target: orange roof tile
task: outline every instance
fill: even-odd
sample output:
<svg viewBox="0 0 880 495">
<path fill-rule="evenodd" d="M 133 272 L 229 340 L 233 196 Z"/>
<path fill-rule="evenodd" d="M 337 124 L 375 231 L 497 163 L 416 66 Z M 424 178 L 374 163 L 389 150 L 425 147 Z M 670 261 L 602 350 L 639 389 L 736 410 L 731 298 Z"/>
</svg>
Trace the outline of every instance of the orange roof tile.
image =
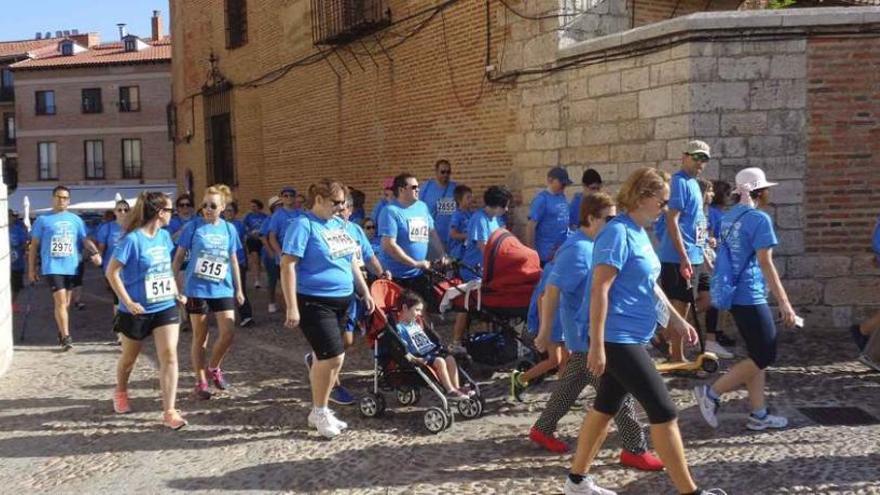
<svg viewBox="0 0 880 495">
<path fill-rule="evenodd" d="M 0 57 L 19 56 L 23 56 L 31 52 L 51 47 L 54 49 L 63 38 L 48 38 L 50 39 L 9 41 L 0 41 Z"/>
<path fill-rule="evenodd" d="M 85 67 L 105 65 L 120 65 L 144 63 L 171 62 L 171 42 L 170 37 L 165 37 L 159 41 L 145 40 L 150 46 L 139 51 L 125 52 L 122 42 L 116 42 L 101 44 L 93 47 L 87 51 L 74 55 L 64 56 L 59 53 L 57 46 L 43 49 L 33 53 L 36 57 L 13 64 L 10 67 L 16 70 Z"/>
</svg>

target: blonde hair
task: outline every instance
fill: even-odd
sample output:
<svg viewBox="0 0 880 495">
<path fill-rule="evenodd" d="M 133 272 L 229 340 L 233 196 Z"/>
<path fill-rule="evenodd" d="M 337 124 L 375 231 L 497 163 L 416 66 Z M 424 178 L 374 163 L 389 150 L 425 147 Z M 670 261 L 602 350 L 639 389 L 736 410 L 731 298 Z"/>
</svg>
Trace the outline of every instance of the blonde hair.
<svg viewBox="0 0 880 495">
<path fill-rule="evenodd" d="M 329 179 L 322 179 L 322 180 L 310 186 L 309 185 L 305 208 L 311 209 L 315 203 L 315 199 L 319 196 L 325 199 L 331 198 L 331 196 L 341 191 L 346 197 L 348 194 L 348 189 L 340 182 Z"/>
<path fill-rule="evenodd" d="M 600 218 L 601 212 L 606 209 L 615 206 L 614 201 L 611 196 L 603 192 L 595 192 L 582 197 L 579 212 L 579 225 L 585 227 L 590 227 L 590 218 Z"/>
<path fill-rule="evenodd" d="M 617 195 L 617 202 L 620 207 L 628 211 L 632 211 L 638 208 L 638 204 L 641 199 L 647 197 L 655 196 L 661 192 L 667 185 L 670 177 L 668 173 L 656 168 L 644 167 L 635 171 L 626 179 Z"/>
<path fill-rule="evenodd" d="M 210 195 L 218 195 L 222 198 L 224 205 L 226 205 L 234 201 L 234 198 L 231 189 L 227 186 L 223 184 L 216 184 L 206 188 L 203 194 L 203 203 L 205 202 L 205 198 Z"/>
</svg>

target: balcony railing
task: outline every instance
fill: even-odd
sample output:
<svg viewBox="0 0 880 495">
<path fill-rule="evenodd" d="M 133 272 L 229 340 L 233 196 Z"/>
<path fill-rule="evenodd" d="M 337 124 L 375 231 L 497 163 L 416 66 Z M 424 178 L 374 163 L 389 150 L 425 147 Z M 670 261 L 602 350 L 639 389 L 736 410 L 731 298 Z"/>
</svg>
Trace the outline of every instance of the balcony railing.
<svg viewBox="0 0 880 495">
<path fill-rule="evenodd" d="M 338 45 L 345 44 L 381 30 L 391 24 L 391 11 L 387 8 L 385 0 L 311 0 L 313 44 L 318 45 Z"/>
</svg>

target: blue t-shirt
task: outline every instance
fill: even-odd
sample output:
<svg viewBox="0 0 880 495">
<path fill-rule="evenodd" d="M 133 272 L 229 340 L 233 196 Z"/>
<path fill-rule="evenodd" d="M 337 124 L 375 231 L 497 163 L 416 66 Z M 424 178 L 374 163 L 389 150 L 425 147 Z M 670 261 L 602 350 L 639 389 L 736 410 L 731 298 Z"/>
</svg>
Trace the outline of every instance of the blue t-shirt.
<svg viewBox="0 0 880 495">
<path fill-rule="evenodd" d="M 355 257 L 360 265 L 376 256 L 374 250 L 363 229 L 356 223 L 348 221 L 343 220 L 343 221 L 346 232 L 353 238 L 359 248 L 355 253 Z"/>
<path fill-rule="evenodd" d="M 880 218 L 875 227 L 872 239 L 872 246 L 875 253 L 880 259 Z"/>
<path fill-rule="evenodd" d="M 300 261 L 296 263 L 297 293 L 311 296 L 332 297 L 340 298 L 350 296 L 354 289 L 354 276 L 352 272 L 352 258 L 358 249 L 356 241 L 346 230 L 343 220 L 335 216 L 325 221 L 309 211 L 291 222 L 284 239 L 283 254 L 297 257 Z"/>
<path fill-rule="evenodd" d="M 600 265 L 608 265 L 617 269 L 618 273 L 610 289 L 608 297 L 609 301 L 605 329 L 605 341 L 620 344 L 646 344 L 653 334 L 657 324 L 656 298 L 654 288 L 660 272 L 660 262 L 652 247 L 646 231 L 635 223 L 627 214 L 617 216 L 605 226 L 597 237 L 593 253 L 593 270 Z"/>
<path fill-rule="evenodd" d="M 260 255 L 261 253 L 261 261 L 264 267 L 269 268 L 273 268 L 278 265 L 277 261 L 275 257 L 270 255 L 265 245 L 261 247 Z M 268 237 L 269 231 L 269 221 L 264 221 L 260 229 L 259 233 L 260 237 Z"/>
<path fill-rule="evenodd" d="M 198 216 L 192 214 L 188 219 L 184 219 L 177 215 L 174 215 L 169 222 L 167 226 L 163 227 L 173 236 L 181 229 L 186 225 L 192 221 Z"/>
<path fill-rule="evenodd" d="M 365 212 L 363 208 L 353 209 L 348 221 L 358 224 L 362 224 L 365 218 Z"/>
<path fill-rule="evenodd" d="M 672 176 L 670 183 L 670 196 L 668 207 L 680 212 L 678 223 L 682 238 L 689 260 L 694 265 L 703 263 L 704 259 L 702 248 L 705 244 L 707 233 L 706 220 L 703 209 L 703 200 L 697 179 L 688 175 L 684 170 L 680 170 Z M 673 244 L 671 237 L 665 231 L 661 237 L 659 256 L 660 260 L 665 263 L 680 263 L 680 257 Z"/>
<path fill-rule="evenodd" d="M 370 218 L 378 224 L 381 214 L 385 207 L 393 202 L 387 200 L 383 197 L 375 204 L 371 213 Z"/>
<path fill-rule="evenodd" d="M 498 229 L 505 225 L 500 217 L 490 217 L 482 208 L 473 214 L 469 221 L 467 231 L 467 238 L 464 250 L 463 263 L 467 266 L 476 269 L 482 265 L 483 259 L 483 254 L 478 246 L 478 242 L 487 243 L 491 235 Z M 481 271 L 476 273 L 467 268 L 462 267 L 460 275 L 464 281 L 469 281 L 482 277 Z"/>
<path fill-rule="evenodd" d="M 431 215 L 434 219 L 439 238 L 445 243 L 447 242 L 452 216 L 457 207 L 454 197 L 454 191 L 457 185 L 454 181 L 449 181 L 445 187 L 440 185 L 434 178 L 421 185 L 419 199 L 427 205 Z"/>
<path fill-rule="evenodd" d="M 249 212 L 244 216 L 243 221 L 247 236 L 252 238 L 259 239 L 262 226 L 270 216 L 262 212 Z"/>
<path fill-rule="evenodd" d="M 571 229 L 575 230 L 579 228 L 579 217 L 580 207 L 583 197 L 583 192 L 579 192 L 575 193 L 570 204 L 569 210 L 569 224 Z"/>
<path fill-rule="evenodd" d="M 390 237 L 395 239 L 399 247 L 409 256 L 417 261 L 423 261 L 427 258 L 430 234 L 434 227 L 434 221 L 425 203 L 421 201 L 417 201 L 405 208 L 397 202 L 386 206 L 383 210 L 378 225 L 378 235 L 382 237 Z M 409 279 L 420 275 L 421 269 L 402 264 L 383 250 L 379 257 L 383 266 L 390 271 L 394 278 Z"/>
<path fill-rule="evenodd" d="M 236 253 L 236 257 L 241 268 L 247 268 L 247 254 L 245 248 L 245 244 L 247 233 L 245 224 L 240 220 L 234 219 L 228 223 L 230 223 L 234 226 L 238 234 L 240 249 Z"/>
<path fill-rule="evenodd" d="M 573 352 L 587 352 L 589 336 L 590 291 L 591 285 L 594 241 L 579 229 L 562 244 L 558 251 L 547 283 L 560 289 L 560 297 L 558 318 L 561 322 L 567 348 Z"/>
<path fill-rule="evenodd" d="M 279 245 L 283 246 L 283 242 L 286 234 L 286 230 L 292 221 L 303 214 L 303 210 L 293 209 L 289 210 L 283 207 L 279 207 L 272 215 L 269 221 L 269 232 L 274 232 L 276 236 Z"/>
<path fill-rule="evenodd" d="M 729 250 L 731 262 L 731 269 L 734 275 L 741 273 L 737 282 L 737 287 L 732 301 L 733 305 L 757 305 L 767 303 L 767 286 L 756 255 L 756 250 L 770 248 L 778 244 L 771 219 L 766 212 L 739 204 L 730 209 L 724 216 L 721 223 L 721 235 Z"/>
<path fill-rule="evenodd" d="M 538 301 L 544 293 L 547 284 L 555 265 L 555 260 L 546 264 L 541 277 L 531 296 L 527 318 L 527 329 L 532 334 L 536 336 L 540 328 L 540 320 L 541 314 L 538 305 Z M 554 323 L 551 329 L 550 341 L 557 343 L 561 343 L 565 341 L 564 331 L 560 315 L 560 311 L 561 307 L 559 307 L 554 318 Z"/>
<path fill-rule="evenodd" d="M 382 250 L 381 245 L 381 239 L 378 235 L 374 235 L 373 237 L 369 239 L 369 242 L 374 252 L 374 254 L 377 253 L 381 253 Z"/>
<path fill-rule="evenodd" d="M 115 221 L 111 222 L 106 222 L 100 226 L 96 235 L 96 240 L 106 247 L 102 256 L 102 271 L 106 273 L 109 262 L 115 248 L 123 234 L 123 228 Z"/>
<path fill-rule="evenodd" d="M 531 203 L 528 218 L 536 222 L 535 237 L 535 246 L 541 261 L 545 262 L 550 260 L 558 247 L 564 242 L 567 236 L 570 219 L 569 205 L 564 193 L 553 194 L 546 189 L 537 194 Z"/>
<path fill-rule="evenodd" d="M 461 234 L 467 235 L 468 231 L 469 221 L 473 215 L 473 211 L 457 209 L 452 216 L 450 224 L 450 233 L 446 243 L 447 247 L 447 254 L 452 257 L 459 260 L 463 259 L 465 252 L 465 241 L 454 239 L 451 237 L 453 228 Z"/>
<path fill-rule="evenodd" d="M 415 356 L 422 357 L 436 350 L 437 346 L 430 338 L 418 322 L 414 321 L 410 323 L 399 322 L 396 327 L 398 333 L 404 342 L 409 353 Z"/>
<path fill-rule="evenodd" d="M 721 222 L 724 215 L 725 211 L 719 207 L 711 204 L 708 209 L 708 228 L 712 238 L 719 239 L 720 234 Z"/>
<path fill-rule="evenodd" d="M 208 223 L 202 218 L 187 224 L 183 229 L 178 243 L 179 247 L 189 251 L 191 261 L 187 264 L 184 293 L 188 297 L 207 298 L 209 299 L 234 297 L 234 286 L 232 268 L 233 257 L 242 248 L 238 233 L 233 225 L 221 219 L 215 224 Z"/>
<path fill-rule="evenodd" d="M 19 220 L 9 226 L 10 250 L 10 269 L 14 272 L 21 272 L 26 271 L 26 250 L 28 239 L 28 233 L 24 224 Z"/>
<path fill-rule="evenodd" d="M 124 266 L 120 273 L 125 288 L 132 300 L 143 306 L 146 313 L 156 313 L 176 306 L 176 288 L 172 268 L 172 253 L 174 245 L 167 230 L 161 229 L 151 238 L 138 229 L 121 238 L 111 256 Z M 121 301 L 118 306 L 118 311 L 128 314 L 128 310 Z"/>
<path fill-rule="evenodd" d="M 38 217 L 33 226 L 31 234 L 32 238 L 40 241 L 41 274 L 46 275 L 75 275 L 78 266 L 84 240 L 87 236 L 84 222 L 80 217 L 68 211 L 48 214 Z"/>
</svg>

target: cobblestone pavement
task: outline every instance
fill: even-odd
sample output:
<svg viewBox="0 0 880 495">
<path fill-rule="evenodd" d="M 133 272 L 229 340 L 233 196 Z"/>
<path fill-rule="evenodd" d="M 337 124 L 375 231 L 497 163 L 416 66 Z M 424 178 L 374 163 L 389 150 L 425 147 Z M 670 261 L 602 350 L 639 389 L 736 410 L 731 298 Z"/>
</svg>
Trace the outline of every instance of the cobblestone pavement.
<svg viewBox="0 0 880 495">
<path fill-rule="evenodd" d="M 140 360 L 132 377 L 133 415 L 115 416 L 110 405 L 118 349 L 111 342 L 109 295 L 94 269 L 87 274 L 86 311 L 71 312 L 76 349 L 64 354 L 57 349 L 48 288 L 39 287 L 23 294 L 21 305 L 31 301 L 25 341 L 18 346 L 12 370 L 0 380 L 0 475 L 4 493 L 144 493 L 197 491 L 323 493 L 560 493 L 570 457 L 546 454 L 531 445 L 524 436 L 548 396 L 552 379 L 526 395 L 525 403 L 513 404 L 506 397 L 507 374 L 499 371 L 484 381 L 488 405 L 484 418 L 457 421 L 451 429 L 433 437 L 422 428 L 423 407 L 402 408 L 389 396 L 390 411 L 380 419 L 361 419 L 355 407 L 337 408 L 351 429 L 333 441 L 320 440 L 305 423 L 310 398 L 302 358 L 307 347 L 303 337 L 281 327 L 280 316 L 260 314 L 256 327 L 238 330 L 238 339 L 224 367 L 234 387 L 227 393 L 204 403 L 187 398 L 193 381 L 189 371 L 189 333 L 180 341 L 180 406 L 191 425 L 180 432 L 165 431 L 159 424 L 160 407 L 152 344 Z M 671 378 L 668 384 L 681 410 L 681 424 L 693 473 L 704 486 L 719 486 L 731 494 L 815 493 L 880 494 L 880 425 L 819 427 L 795 408 L 806 406 L 857 406 L 880 418 L 880 377 L 855 361 L 848 337 L 828 332 L 787 333 L 781 347 L 781 363 L 771 373 L 768 384 L 774 408 L 791 419 L 792 426 L 783 432 L 755 433 L 745 430 L 746 406 L 743 393 L 731 398 L 722 411 L 720 428 L 714 432 L 704 425 L 689 393 L 695 379 Z M 612 432 L 593 472 L 602 484 L 628 494 L 666 494 L 676 492 L 664 474 L 636 472 L 616 465 L 619 441 Z M 362 346 L 349 354 L 343 381 L 356 392 L 366 390 L 371 364 L 368 350 Z M 559 431 L 564 438 L 575 438 L 584 410 L 579 409 L 566 416 Z M 259 309 L 265 308 L 265 291 L 250 291 Z M 26 318 L 17 315 L 16 339 Z"/>
</svg>

